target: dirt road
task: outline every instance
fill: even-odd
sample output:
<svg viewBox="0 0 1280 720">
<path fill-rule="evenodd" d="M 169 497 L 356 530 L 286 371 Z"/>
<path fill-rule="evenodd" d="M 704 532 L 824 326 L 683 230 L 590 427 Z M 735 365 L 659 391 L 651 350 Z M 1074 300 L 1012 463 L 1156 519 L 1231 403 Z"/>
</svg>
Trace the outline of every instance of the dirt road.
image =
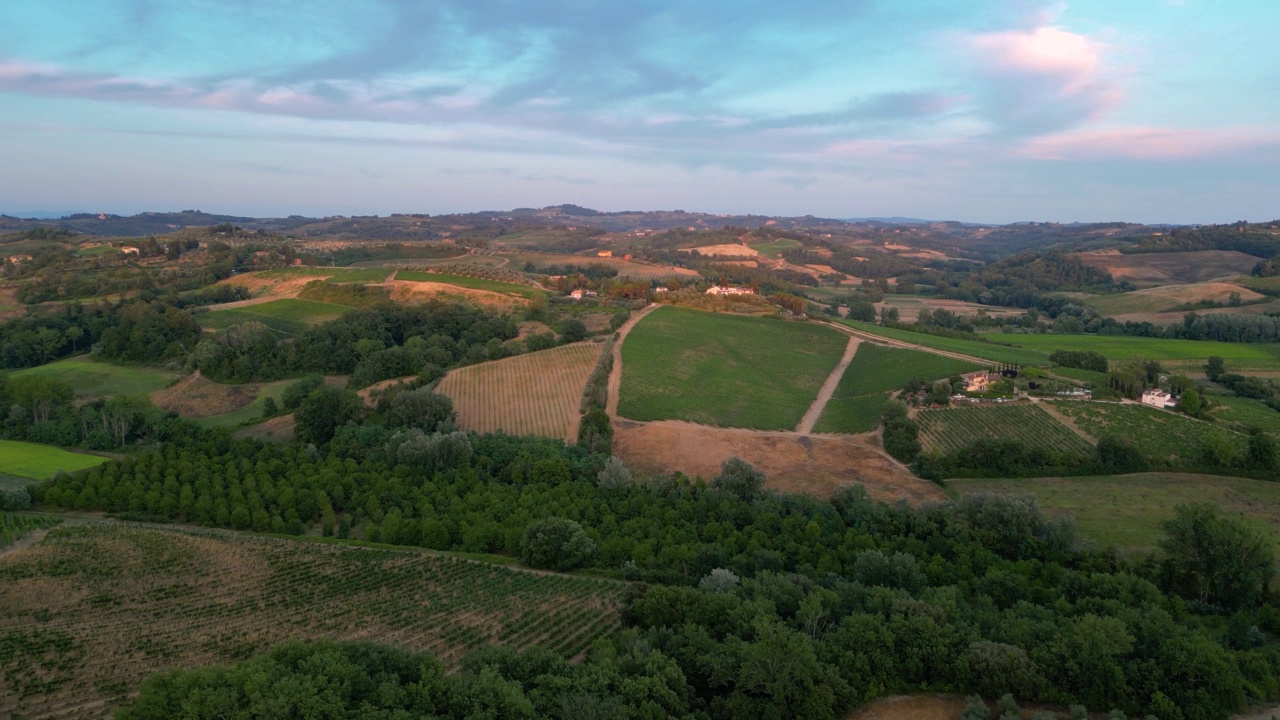
<svg viewBox="0 0 1280 720">
<path fill-rule="evenodd" d="M 845 372 L 855 355 L 861 340 L 855 336 L 850 338 L 840 361 L 824 383 L 815 400 L 796 427 L 795 432 L 802 434 L 810 433 L 832 396 Z"/>
<path fill-rule="evenodd" d="M 617 412 L 622 370 L 622 360 L 621 351 L 622 345 L 630 331 L 640 320 L 658 308 L 659 304 L 651 304 L 634 314 L 617 330 L 617 337 L 612 347 L 613 361 L 607 388 L 608 396 L 606 406 L 606 411 L 609 417 L 614 421 L 618 420 Z"/>
</svg>

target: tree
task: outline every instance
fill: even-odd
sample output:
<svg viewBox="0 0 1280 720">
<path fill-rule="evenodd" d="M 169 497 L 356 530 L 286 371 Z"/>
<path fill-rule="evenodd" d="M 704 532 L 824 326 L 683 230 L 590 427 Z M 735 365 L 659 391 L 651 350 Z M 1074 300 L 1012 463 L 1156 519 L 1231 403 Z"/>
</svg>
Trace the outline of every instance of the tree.
<svg viewBox="0 0 1280 720">
<path fill-rule="evenodd" d="M 294 413 L 295 435 L 301 442 L 319 445 L 327 442 L 333 438 L 338 428 L 360 417 L 363 405 L 358 395 L 353 391 L 325 386 L 316 389 L 301 402 Z"/>
<path fill-rule="evenodd" d="M 580 319 L 574 318 L 568 318 L 561 323 L 560 332 L 563 342 L 567 344 L 584 340 L 587 336 L 587 327 Z"/>
<path fill-rule="evenodd" d="M 1182 393 L 1178 407 L 1183 412 L 1192 416 L 1198 416 L 1202 406 L 1201 399 L 1198 392 L 1193 388 L 1189 388 Z"/>
<path fill-rule="evenodd" d="M 761 492 L 766 481 L 765 474 L 740 457 L 736 455 L 722 462 L 720 474 L 711 481 L 711 487 L 744 500 L 751 500 Z"/>
<path fill-rule="evenodd" d="M 450 431 L 455 427 L 456 415 L 451 399 L 444 395 L 437 394 L 430 386 L 398 393 L 392 398 L 386 424 L 392 427 L 417 427 L 428 433 Z"/>
<path fill-rule="evenodd" d="M 285 409 L 291 411 L 297 408 L 305 398 L 317 389 L 325 384 L 323 375 L 316 373 L 312 373 L 285 387 L 281 397 L 281 401 Z"/>
<path fill-rule="evenodd" d="M 740 582 L 739 577 L 730 570 L 722 568 L 715 568 L 699 581 L 698 589 L 715 593 L 730 593 L 736 590 Z"/>
<path fill-rule="evenodd" d="M 525 564 L 531 567 L 565 571 L 585 566 L 595 559 L 597 552 L 596 544 L 577 522 L 561 517 L 549 517 L 529 524 L 524 532 L 522 554 Z"/>
<path fill-rule="evenodd" d="M 1269 541 L 1265 536 L 1239 519 L 1227 516 L 1211 502 L 1177 506 L 1173 517 L 1161 524 L 1166 535 L 1159 545 L 1166 555 L 1162 563 L 1162 574 L 1165 584 L 1174 591 L 1189 599 L 1230 609 L 1252 608 L 1258 605 L 1263 599 L 1274 572 L 1274 561 Z"/>
<path fill-rule="evenodd" d="M 604 467 L 597 475 L 597 485 L 602 488 L 617 488 L 629 486 L 632 481 L 632 474 L 623 461 L 615 456 L 610 456 Z"/>
<path fill-rule="evenodd" d="M 1212 381 L 1216 382 L 1219 376 L 1226 372 L 1225 363 L 1222 357 L 1216 356 L 1210 356 L 1204 368 L 1207 378 Z"/>
</svg>

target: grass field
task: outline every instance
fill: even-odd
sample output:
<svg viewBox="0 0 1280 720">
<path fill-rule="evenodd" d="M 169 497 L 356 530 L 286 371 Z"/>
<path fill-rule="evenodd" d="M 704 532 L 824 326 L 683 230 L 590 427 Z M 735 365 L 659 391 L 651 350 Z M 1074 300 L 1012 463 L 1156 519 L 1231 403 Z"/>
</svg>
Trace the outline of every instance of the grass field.
<svg viewBox="0 0 1280 720">
<path fill-rule="evenodd" d="M 286 380 L 268 384 L 261 388 L 257 396 L 252 403 L 242 408 L 219 414 L 195 419 L 195 423 L 208 428 L 220 428 L 233 429 L 260 420 L 265 402 L 268 397 L 272 398 L 279 404 L 284 390 L 294 380 Z"/>
<path fill-rule="evenodd" d="M 12 373 L 15 378 L 30 375 L 42 375 L 63 380 L 73 387 L 77 396 L 82 399 L 119 395 L 137 395 L 148 394 L 166 387 L 178 377 L 179 373 L 152 367 L 126 366 L 94 361 L 85 355 L 64 359 L 36 367 L 19 370 Z"/>
<path fill-rule="evenodd" d="M 195 316 L 201 327 L 218 330 L 225 329 L 234 325 L 250 321 L 260 322 L 280 335 L 290 336 L 312 325 L 335 319 L 351 309 L 344 305 L 293 298 L 286 298 L 269 302 L 201 313 Z"/>
<path fill-rule="evenodd" d="M 855 433 L 872 431 L 878 426 L 885 402 L 891 391 L 899 389 L 914 377 L 927 381 L 949 377 L 978 369 L 975 365 L 959 360 L 921 351 L 888 348 L 863 341 L 842 377 L 836 390 L 815 426 L 815 432 Z"/>
<path fill-rule="evenodd" d="M 1224 282 L 1206 282 L 1186 285 L 1169 285 L 1130 292 L 1091 296 L 1086 302 L 1105 315 L 1120 315 L 1138 313 L 1155 313 L 1165 311 L 1175 311 L 1186 303 L 1195 304 L 1202 301 L 1216 302 L 1225 305 L 1229 302 L 1232 293 L 1239 293 L 1243 302 L 1252 302 L 1263 299 L 1262 295 L 1236 284 Z"/>
<path fill-rule="evenodd" d="M 60 471 L 70 472 L 95 466 L 106 461 L 105 457 L 70 452 L 51 446 L 11 440 L 0 440 L 0 473 L 39 480 L 50 478 Z"/>
<path fill-rule="evenodd" d="M 1237 424 L 1245 428 L 1256 427 L 1270 433 L 1280 433 L 1280 413 L 1257 400 L 1232 396 L 1213 396 L 1211 400 L 1221 404 L 1212 410 L 1212 419 L 1227 424 Z"/>
<path fill-rule="evenodd" d="M 1024 336 L 1008 335 L 993 336 L 993 342 L 947 338 L 910 331 L 883 327 L 874 324 L 849 320 L 841 320 L 840 322 L 853 328 L 884 337 L 940 350 L 968 355 L 996 363 L 1011 363 L 1027 365 L 1048 365 L 1048 352 L 1007 346 L 999 343 L 1014 342 Z"/>
<path fill-rule="evenodd" d="M 1158 360 L 1171 366 L 1198 371 L 1210 355 L 1223 357 L 1230 369 L 1280 370 L 1280 344 L 1250 343 L 1234 343 L 1120 336 L 1091 335 L 1028 334 L 1022 335 L 1002 334 L 994 337 L 1030 350 L 1047 354 L 1057 349 L 1091 350 L 1117 361 L 1137 358 Z"/>
<path fill-rule="evenodd" d="M 1049 402 L 1055 410 L 1071 418 L 1077 427 L 1095 438 L 1111 435 L 1126 438 L 1151 459 L 1195 457 L 1201 450 L 1203 439 L 1214 428 L 1211 424 L 1176 413 L 1136 404 L 1061 400 Z M 1220 429 L 1236 447 L 1237 452 L 1243 450 L 1248 439 L 1242 434 Z"/>
<path fill-rule="evenodd" d="M 954 495 L 984 492 L 1034 496 L 1041 508 L 1051 513 L 1065 513 L 1075 517 L 1082 536 L 1093 540 L 1103 547 L 1111 546 L 1128 556 L 1152 551 L 1163 535 L 1159 524 L 1173 515 L 1174 505 L 1210 501 L 1231 514 L 1241 517 L 1267 534 L 1280 549 L 1280 484 L 1257 480 L 1186 474 L 1145 473 L 1125 476 L 995 480 L 948 480 L 948 489 Z"/>
<path fill-rule="evenodd" d="M 1195 283 L 1248 273 L 1259 259 L 1241 252 L 1212 250 L 1182 252 L 1137 254 L 1127 255 L 1111 252 L 1088 252 L 1076 254 L 1085 264 L 1107 270 L 1116 281 L 1128 280 L 1139 286 L 1166 285 L 1172 283 Z"/>
<path fill-rule="evenodd" d="M 135 689 L 143 678 L 163 668 L 230 664 L 293 638 L 366 639 L 433 654 L 452 670 L 468 651 L 499 641 L 516 648 L 538 646 L 572 657 L 619 626 L 617 611 L 625 584 L 591 578 L 540 574 L 412 550 L 368 549 L 209 531 L 193 531 L 115 524 L 57 528 L 37 545 L 0 558 L 0 660 L 0 717 L 101 718 Z"/>
<path fill-rule="evenodd" d="M 460 428 L 482 433 L 501 431 L 511 435 L 536 435 L 570 441 L 576 440 L 580 420 L 579 405 L 588 379 L 599 357 L 602 344 L 584 342 L 456 369 L 449 372 L 436 390 L 453 400 Z"/>
<path fill-rule="evenodd" d="M 918 413 L 916 419 L 920 426 L 923 449 L 929 453 L 940 453 L 960 450 L 980 439 L 1011 439 L 1020 441 L 1029 446 L 1057 452 L 1087 455 L 1092 452 L 1092 444 L 1036 405 L 1028 403 L 999 404 L 923 410 Z"/>
<path fill-rule="evenodd" d="M 802 247 L 801 243 L 795 240 L 789 239 L 780 239 L 770 242 L 762 242 L 752 243 L 748 246 L 757 251 L 762 256 L 773 259 L 781 259 L 781 255 L 783 251 L 794 249 Z"/>
<path fill-rule="evenodd" d="M 663 306 L 640 321 L 627 336 L 622 348 L 622 381 L 619 396 L 619 415 L 638 420 L 683 420 L 715 426 L 778 430 L 793 430 L 815 398 L 824 381 L 837 364 L 847 343 L 845 336 L 830 328 L 814 324 L 720 314 Z"/>
<path fill-rule="evenodd" d="M 531 299 L 547 293 L 531 286 L 486 279 L 414 270 L 402 270 L 397 272 L 396 279 L 401 281 L 432 282 L 455 285 L 460 287 L 506 294 L 513 294 L 527 299 Z"/>
</svg>

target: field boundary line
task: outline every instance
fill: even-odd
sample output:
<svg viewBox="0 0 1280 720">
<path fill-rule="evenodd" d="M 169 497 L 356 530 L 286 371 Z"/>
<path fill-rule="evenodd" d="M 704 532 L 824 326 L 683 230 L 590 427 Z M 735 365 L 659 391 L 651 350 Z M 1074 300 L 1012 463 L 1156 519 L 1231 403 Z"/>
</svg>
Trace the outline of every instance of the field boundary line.
<svg viewBox="0 0 1280 720">
<path fill-rule="evenodd" d="M 844 352 L 840 360 L 821 387 L 814 401 L 804 415 L 795 429 L 796 433 L 807 434 L 811 432 L 833 395 L 854 357 L 862 340 L 855 336 L 850 336 Z"/>
<path fill-rule="evenodd" d="M 654 303 L 633 314 L 617 331 L 617 337 L 611 350 L 613 354 L 613 364 L 607 384 L 607 390 L 606 413 L 611 420 L 619 420 L 618 411 L 619 397 L 622 375 L 622 347 L 629 332 L 645 317 L 662 306 Z"/>
</svg>

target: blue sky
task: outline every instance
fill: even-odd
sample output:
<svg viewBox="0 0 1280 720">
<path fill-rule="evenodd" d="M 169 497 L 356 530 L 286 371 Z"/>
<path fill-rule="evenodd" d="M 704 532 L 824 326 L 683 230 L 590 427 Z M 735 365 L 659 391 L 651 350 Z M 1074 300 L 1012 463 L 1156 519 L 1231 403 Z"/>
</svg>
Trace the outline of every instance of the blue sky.
<svg viewBox="0 0 1280 720">
<path fill-rule="evenodd" d="M 1271 35 L 1280 24 L 1280 3 L 1236 0 L 977 0 L 605 1 L 571 0 L 362 0 L 0 0 L 0 211 L 73 210 L 127 212 L 192 208 L 253 215 L 470 211 L 572 202 L 601 209 L 671 209 L 835 216 L 899 215 L 990 222 L 1021 220 L 1215 222 L 1280 217 L 1280 48 Z"/>
</svg>

